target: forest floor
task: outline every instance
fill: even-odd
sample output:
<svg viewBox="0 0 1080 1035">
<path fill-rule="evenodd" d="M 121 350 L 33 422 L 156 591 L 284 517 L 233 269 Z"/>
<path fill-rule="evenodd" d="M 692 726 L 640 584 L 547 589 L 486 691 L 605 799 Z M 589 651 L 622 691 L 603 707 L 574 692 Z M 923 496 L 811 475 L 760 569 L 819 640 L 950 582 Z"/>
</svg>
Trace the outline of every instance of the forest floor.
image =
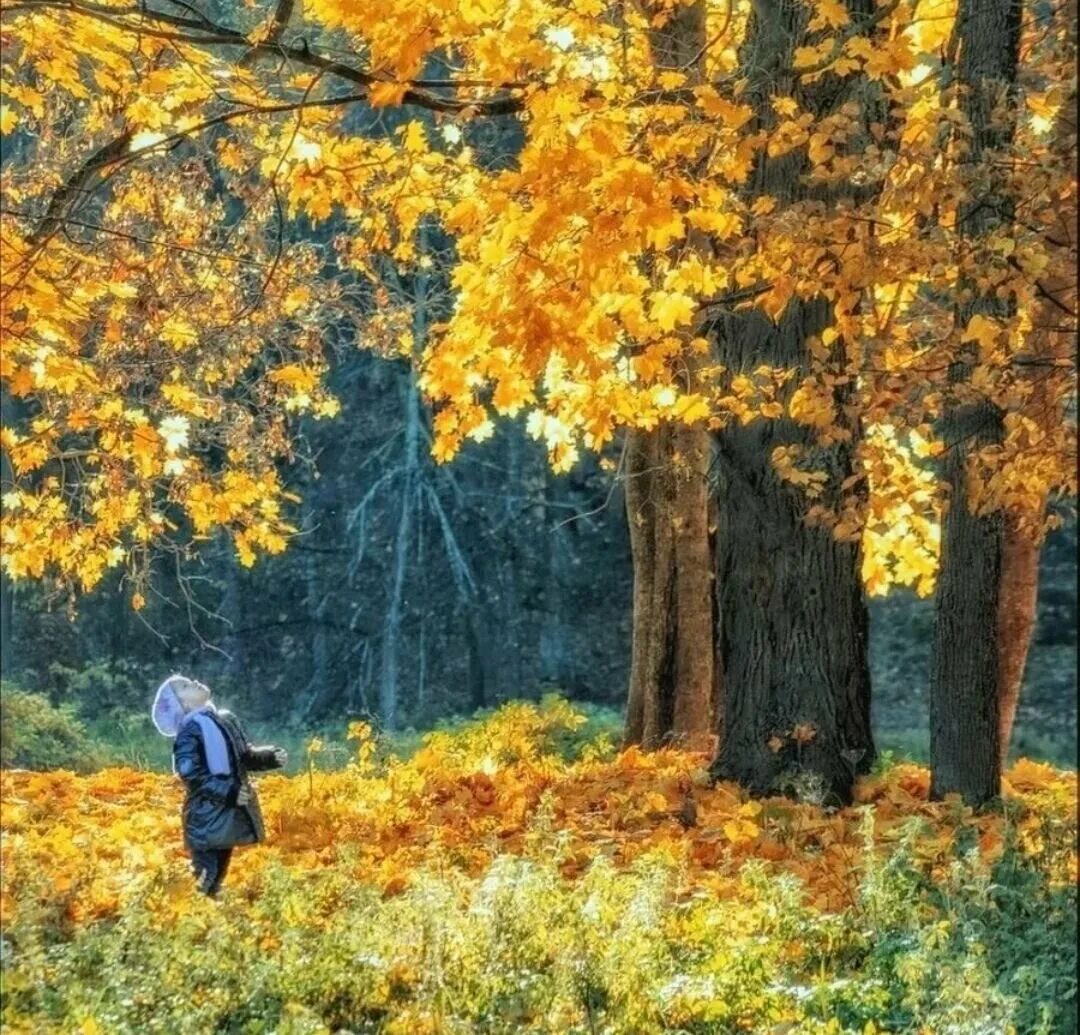
<svg viewBox="0 0 1080 1035">
<path fill-rule="evenodd" d="M 582 737 L 586 717 L 554 697 L 541 704 L 515 703 L 456 731 L 432 733 L 408 758 L 389 757 L 365 725 L 351 727 L 347 767 L 324 770 L 325 744 L 310 743 L 304 772 L 258 778 L 269 844 L 237 853 L 221 903 L 196 894 L 180 846 L 178 781 L 166 774 L 116 767 L 93 773 L 3 771 L 3 1030 L 12 1033 L 454 1033 L 874 1033 L 1063 1033 L 1076 1031 L 1076 774 L 1024 759 L 1011 768 L 1000 807 L 976 815 L 956 801 L 928 802 L 928 772 L 915 765 L 890 763 L 859 783 L 854 805 L 837 811 L 786 799 L 750 800 L 733 784 L 710 785 L 700 756 L 678 751 L 616 751 L 607 736 Z"/>
</svg>

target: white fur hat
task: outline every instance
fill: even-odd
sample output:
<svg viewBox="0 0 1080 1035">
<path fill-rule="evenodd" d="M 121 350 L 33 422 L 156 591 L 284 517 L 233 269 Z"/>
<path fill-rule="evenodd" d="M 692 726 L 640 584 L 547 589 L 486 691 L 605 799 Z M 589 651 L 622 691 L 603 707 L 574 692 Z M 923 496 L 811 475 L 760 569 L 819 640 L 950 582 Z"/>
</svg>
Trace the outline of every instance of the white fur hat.
<svg viewBox="0 0 1080 1035">
<path fill-rule="evenodd" d="M 152 708 L 152 719 L 157 729 L 164 735 L 170 737 L 176 736 L 185 718 L 185 711 L 178 692 L 189 687 L 196 687 L 204 689 L 209 697 L 209 690 L 197 682 L 179 674 L 174 674 L 165 680 L 158 688 Z"/>
</svg>

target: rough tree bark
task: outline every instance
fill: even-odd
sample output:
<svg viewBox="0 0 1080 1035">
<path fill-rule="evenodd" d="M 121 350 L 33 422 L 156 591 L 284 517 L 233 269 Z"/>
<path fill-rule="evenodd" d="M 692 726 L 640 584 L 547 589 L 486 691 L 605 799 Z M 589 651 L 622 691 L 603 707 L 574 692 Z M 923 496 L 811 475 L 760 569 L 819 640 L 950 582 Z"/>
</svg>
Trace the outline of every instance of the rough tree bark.
<svg viewBox="0 0 1080 1035">
<path fill-rule="evenodd" d="M 969 467 L 972 453 L 1002 441 L 1003 414 L 989 399 L 963 399 L 949 406 L 942 421 L 947 454 L 943 474 L 952 491 L 942 521 L 942 537 L 930 679 L 930 713 L 931 795 L 937 798 L 956 791 L 969 803 L 980 804 L 999 795 L 1001 770 L 999 617 L 1004 519 L 1002 510 L 978 508 L 970 496 Z M 1015 86 L 1023 5 L 1017 0 L 961 0 L 956 31 L 959 50 L 956 69 L 962 104 L 971 125 L 969 162 L 980 163 L 987 153 L 1009 145 L 1013 130 L 1012 119 L 1002 120 L 996 110 Z M 983 235 L 1011 222 L 1011 203 L 1000 172 L 978 197 L 971 197 L 959 212 L 962 224 L 971 236 Z M 975 312 L 1006 315 L 1008 303 L 994 298 L 976 298 L 958 310 L 958 322 L 964 325 Z M 966 380 L 977 357 L 969 352 L 959 357 L 950 370 L 950 380 L 958 386 Z"/>
<path fill-rule="evenodd" d="M 16 641 L 14 635 L 15 606 L 13 582 L 4 570 L 0 569 L 0 675 L 9 676 L 14 672 Z M 5 386 L 0 392 L 0 427 L 12 426 L 22 415 L 23 404 L 11 395 Z M 0 452 L 0 494 L 11 490 L 14 479 L 14 472 L 6 449 Z"/>
<path fill-rule="evenodd" d="M 868 660 L 868 615 L 861 577 L 860 542 L 839 541 L 829 529 L 806 525 L 807 499 L 801 489 L 784 482 L 773 468 L 770 455 L 777 446 L 799 444 L 813 450 L 814 468 L 829 473 L 826 504 L 839 500 L 840 486 L 853 470 L 853 442 L 824 448 L 813 446 L 813 432 L 789 419 L 758 420 L 746 425 L 731 425 L 718 433 L 718 477 L 717 581 L 720 607 L 720 655 L 726 682 L 725 737 L 713 771 L 717 777 L 735 780 L 759 794 L 791 789 L 847 802 L 854 776 L 868 766 L 875 756 L 870 723 L 870 678 Z M 793 301 L 777 326 L 761 314 L 728 318 L 721 336 L 723 361 L 735 372 L 766 364 L 803 370 L 807 337 L 830 323 L 830 304 L 819 300 L 808 303 Z"/>
<path fill-rule="evenodd" d="M 716 663 L 707 482 L 710 452 L 709 432 L 699 427 L 665 425 L 648 431 L 638 430 L 628 433 L 625 493 L 634 577 L 631 661 L 625 740 L 652 748 L 670 740 L 694 750 L 711 750 L 715 743 L 719 674 Z M 700 76 L 705 46 L 705 4 L 700 2 L 678 7 L 664 25 L 650 34 L 653 62 L 658 69 L 677 69 L 692 78 Z M 641 3 L 644 14 L 657 15 L 650 3 Z M 706 248 L 704 238 L 690 241 L 691 247 Z M 692 378 L 696 365 L 691 359 L 686 366 Z"/>
<path fill-rule="evenodd" d="M 732 421 L 717 433 L 717 586 L 720 616 L 720 663 L 725 675 L 724 740 L 712 771 L 717 778 L 733 779 L 757 793 L 788 791 L 833 802 L 848 802 L 855 775 L 867 769 L 875 756 L 871 731 L 867 609 L 861 577 L 861 543 L 840 541 L 826 528 L 809 527 L 804 519 L 810 504 L 801 490 L 780 480 L 771 458 L 776 447 L 795 445 L 805 449 L 814 469 L 829 474 L 820 503 L 836 507 L 853 472 L 859 425 L 851 420 L 848 441 L 822 448 L 812 430 L 784 417 L 741 424 Z M 841 80 L 828 76 L 811 88 L 799 84 L 792 72 L 793 53 L 804 35 L 810 12 L 808 4 L 755 0 L 744 53 L 749 85 L 745 98 L 754 104 L 760 129 L 775 125 L 772 97 L 794 92 L 803 108 L 822 116 L 851 100 L 861 101 L 864 124 L 879 116 L 880 95 L 857 75 Z M 807 340 L 832 324 L 832 305 L 825 299 L 794 299 L 775 323 L 760 311 L 721 313 L 715 330 L 718 355 L 730 378 L 763 365 L 793 370 L 795 375 L 777 399 L 783 402 L 812 366 Z M 788 204 L 803 197 L 807 156 L 798 150 L 776 158 L 760 156 L 748 190 Z M 847 5 L 854 23 L 873 17 L 871 0 L 854 0 Z M 865 189 L 849 185 L 820 200 L 865 196 Z M 832 360 L 843 369 L 845 345 L 838 339 Z M 847 401 L 842 390 L 835 395 L 839 414 Z"/>
</svg>

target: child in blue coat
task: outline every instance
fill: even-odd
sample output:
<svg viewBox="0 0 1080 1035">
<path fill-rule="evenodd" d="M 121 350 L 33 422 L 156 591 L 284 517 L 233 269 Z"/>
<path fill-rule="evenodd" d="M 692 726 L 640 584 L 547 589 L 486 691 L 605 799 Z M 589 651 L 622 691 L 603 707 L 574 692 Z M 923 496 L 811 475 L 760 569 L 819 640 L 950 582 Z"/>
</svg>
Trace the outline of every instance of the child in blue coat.
<svg viewBox="0 0 1080 1035">
<path fill-rule="evenodd" d="M 210 701 L 211 692 L 204 684 L 180 675 L 172 675 L 159 687 L 152 710 L 153 719 L 160 732 L 173 738 L 173 770 L 184 782 L 186 793 L 183 809 L 184 838 L 201 891 L 215 898 L 224 879 L 235 846 L 264 841 L 265 833 L 261 813 L 248 773 L 283 767 L 288 759 L 284 749 L 270 746 L 256 747 L 249 742 L 237 718 L 227 711 L 218 711 Z"/>
</svg>

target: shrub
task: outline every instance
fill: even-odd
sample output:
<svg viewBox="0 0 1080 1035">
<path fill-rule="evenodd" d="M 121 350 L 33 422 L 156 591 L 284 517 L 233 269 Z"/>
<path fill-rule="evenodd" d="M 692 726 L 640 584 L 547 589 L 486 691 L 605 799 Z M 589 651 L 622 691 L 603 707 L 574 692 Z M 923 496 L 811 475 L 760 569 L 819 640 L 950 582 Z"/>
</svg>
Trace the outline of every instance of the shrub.
<svg viewBox="0 0 1080 1035">
<path fill-rule="evenodd" d="M 43 696 L 5 687 L 2 691 L 2 717 L 0 721 L 0 767 L 40 770 L 62 768 L 83 772 L 91 771 L 102 764 L 103 752 L 90 738 L 84 726 L 66 706 L 54 707 Z"/>
</svg>

